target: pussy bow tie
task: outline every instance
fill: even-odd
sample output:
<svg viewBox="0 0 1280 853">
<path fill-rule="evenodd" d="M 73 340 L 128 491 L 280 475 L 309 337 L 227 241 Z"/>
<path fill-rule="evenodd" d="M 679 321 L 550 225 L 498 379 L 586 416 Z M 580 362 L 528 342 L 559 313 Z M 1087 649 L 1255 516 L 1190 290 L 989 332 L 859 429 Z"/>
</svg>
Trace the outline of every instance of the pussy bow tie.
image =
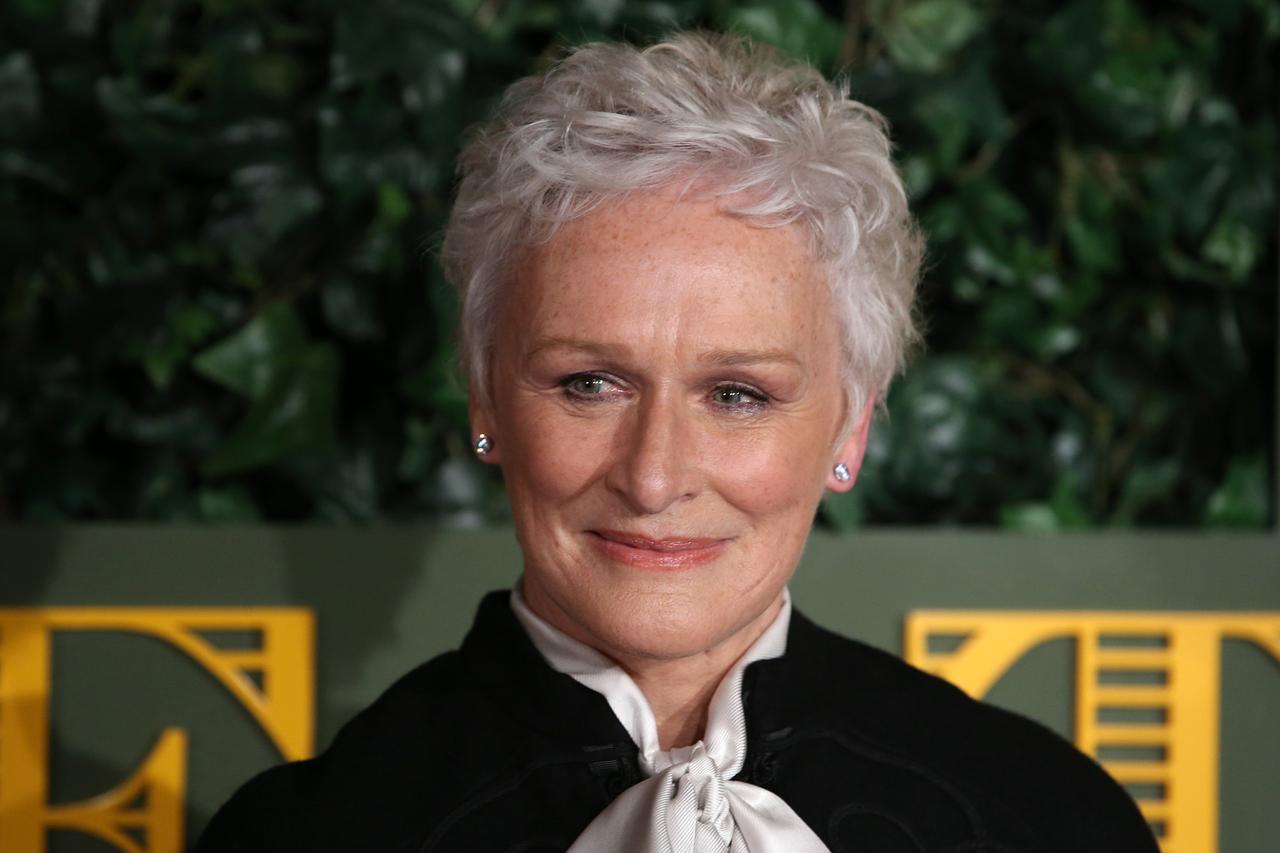
<svg viewBox="0 0 1280 853">
<path fill-rule="evenodd" d="M 663 751 L 659 747 L 655 718 L 641 690 L 623 670 L 600 653 L 560 632 L 531 612 L 516 590 L 512 595 L 512 610 L 550 666 L 602 694 L 639 749 L 641 766 L 649 777 L 623 792 L 593 820 L 570 848 L 571 853 L 829 853 L 828 848 L 779 796 L 761 787 L 732 779 L 741 769 L 746 754 L 746 726 L 741 691 L 744 670 L 751 661 L 779 657 L 785 652 L 791 602 L 787 594 L 777 618 L 725 676 L 711 700 L 705 737 L 692 746 Z"/>
</svg>

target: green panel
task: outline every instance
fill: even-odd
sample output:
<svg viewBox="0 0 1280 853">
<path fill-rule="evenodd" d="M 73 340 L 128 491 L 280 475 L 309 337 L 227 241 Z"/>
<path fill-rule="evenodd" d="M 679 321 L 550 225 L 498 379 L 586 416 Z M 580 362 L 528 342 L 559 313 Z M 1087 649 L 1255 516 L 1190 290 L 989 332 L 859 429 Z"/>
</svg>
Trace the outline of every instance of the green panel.
<svg viewBox="0 0 1280 853">
<path fill-rule="evenodd" d="M 318 623 L 318 741 L 324 745 L 344 721 L 414 664 L 458 644 L 483 593 L 509 585 L 519 571 L 519 552 L 509 531 L 464 532 L 411 528 L 374 529 L 73 527 L 0 529 L 0 605 L 188 606 L 193 605 L 289 605 L 313 608 Z M 1044 537 L 906 530 L 869 532 L 845 537 L 814 535 L 792 587 L 797 606 L 825 626 L 899 652 L 904 614 L 913 609 L 1280 610 L 1280 538 L 1263 535 L 1080 535 Z M 59 635 L 54 644 L 51 775 L 55 802 L 83 798 L 105 790 L 130 775 L 164 726 L 182 726 L 190 733 L 189 833 L 196 833 L 240 781 L 279 759 L 265 736 L 222 688 L 173 648 L 146 637 L 88 632 Z M 1280 665 L 1250 645 L 1227 642 L 1224 651 L 1222 853 L 1269 853 L 1280 828 L 1273 792 L 1280 786 Z M 1073 647 L 1056 640 L 1030 651 L 996 684 L 991 698 L 1070 735 Z M 108 849 L 76 834 L 51 836 L 54 853 Z"/>
</svg>

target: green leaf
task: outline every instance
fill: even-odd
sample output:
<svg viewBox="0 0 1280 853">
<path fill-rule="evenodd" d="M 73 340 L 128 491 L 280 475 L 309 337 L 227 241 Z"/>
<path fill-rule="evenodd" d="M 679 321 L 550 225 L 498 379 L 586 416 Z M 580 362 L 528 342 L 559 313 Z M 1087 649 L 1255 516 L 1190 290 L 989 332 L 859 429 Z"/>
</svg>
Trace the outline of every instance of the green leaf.
<svg viewBox="0 0 1280 853">
<path fill-rule="evenodd" d="M 929 160 L 922 156 L 908 156 L 903 159 L 900 165 L 903 183 L 910 198 L 920 198 L 926 194 L 934 182 L 934 172 Z"/>
<path fill-rule="evenodd" d="M 207 307 L 197 304 L 185 304 L 173 311 L 166 326 L 161 329 L 157 341 L 145 348 L 141 355 L 140 360 L 153 386 L 162 391 L 168 389 L 176 372 L 187 360 L 193 346 L 197 345 L 213 332 L 218 323 L 216 315 Z"/>
<path fill-rule="evenodd" d="M 446 348 L 434 353 L 429 362 L 403 379 L 400 384 L 400 390 L 406 397 L 423 410 L 439 413 L 458 423 L 466 423 L 468 407 L 467 391 L 456 370 L 455 354 Z"/>
<path fill-rule="evenodd" d="M 81 37 L 89 37 L 94 33 L 101 15 L 104 0 L 66 0 L 66 7 L 65 18 L 68 32 Z"/>
<path fill-rule="evenodd" d="M 1171 490 L 1175 487 L 1182 474 L 1181 466 L 1176 459 L 1162 459 L 1154 462 L 1133 465 L 1124 481 L 1117 507 L 1110 520 L 1111 524 L 1130 525 L 1136 522 L 1148 507 L 1167 499 Z"/>
<path fill-rule="evenodd" d="M 1255 0 L 1255 4 L 1263 16 L 1263 31 L 1267 40 L 1272 41 L 1280 40 L 1280 6 L 1270 0 Z"/>
<path fill-rule="evenodd" d="M 141 164 L 166 163 L 184 158 L 195 140 L 190 135 L 194 114 L 191 108 L 176 101 L 168 95 L 153 95 L 143 90 L 136 79 L 104 77 L 96 82 L 96 95 L 100 108 L 111 119 L 113 130 L 139 160 Z"/>
<path fill-rule="evenodd" d="M 438 432 L 433 424 L 418 418 L 410 418 L 405 425 L 405 439 L 403 451 L 397 464 L 396 474 L 399 479 L 406 482 L 419 482 L 427 478 L 439 461 L 439 454 L 437 448 Z"/>
<path fill-rule="evenodd" d="M 62 9 L 63 0 L 14 0 L 14 6 L 23 13 L 32 17 L 51 17 Z"/>
<path fill-rule="evenodd" d="M 971 156 L 972 143 L 979 140 L 985 145 L 997 145 L 1009 132 L 1009 120 L 999 91 L 987 68 L 974 66 L 938 81 L 920 94 L 911 104 L 912 114 L 931 134 L 931 143 L 923 149 L 938 172 L 949 173 L 956 169 L 964 158 Z"/>
<path fill-rule="evenodd" d="M 901 5 L 898 12 L 884 25 L 883 35 L 890 55 L 900 67 L 910 70 L 930 73 L 940 71 L 956 52 L 972 38 L 983 25 L 983 16 L 966 0 L 921 0 Z"/>
<path fill-rule="evenodd" d="M 304 80 L 305 71 L 293 58 L 286 54 L 268 54 L 251 57 L 248 64 L 249 74 L 255 90 L 266 97 L 278 100 L 286 100 L 294 96 Z"/>
<path fill-rule="evenodd" d="M 1216 28 L 1228 31 L 1235 26 L 1249 0 L 1186 0 L 1190 6 L 1194 7 L 1198 12 L 1206 17 Z M 1275 9 L 1275 4 L 1264 0 L 1265 5 Z"/>
<path fill-rule="evenodd" d="M 308 341 L 301 322 L 289 304 L 277 302 L 269 306 L 256 318 L 232 335 L 198 354 L 193 364 L 197 372 L 229 389 L 253 399 L 263 398 L 277 382 L 282 366 L 305 350 Z"/>
<path fill-rule="evenodd" d="M 576 0 L 575 4 L 578 14 L 589 19 L 598 26 L 603 27 L 611 26 L 623 10 L 625 5 L 625 0 Z"/>
<path fill-rule="evenodd" d="M 369 446 L 344 447 L 336 459 L 324 459 L 324 464 L 319 467 L 320 477 L 310 477 L 309 490 L 317 496 L 317 514 L 322 520 L 332 522 L 368 522 L 377 519 L 380 494 L 380 475 Z"/>
<path fill-rule="evenodd" d="M 412 213 L 413 207 L 408 197 L 400 187 L 394 183 L 385 180 L 378 188 L 378 198 L 379 218 L 386 227 L 396 227 L 403 223 Z"/>
<path fill-rule="evenodd" d="M 1077 264 L 1086 269 L 1108 272 L 1113 272 L 1117 269 L 1119 261 L 1119 251 L 1114 232 L 1106 227 L 1094 224 L 1071 215 L 1065 222 L 1065 233 Z"/>
<path fill-rule="evenodd" d="M 261 520 L 259 511 L 251 495 L 244 487 L 232 486 L 225 488 L 203 488 L 198 491 L 196 497 L 196 505 L 200 521 L 218 523 L 253 523 Z"/>
<path fill-rule="evenodd" d="M 369 341 L 377 338 L 383 332 L 371 285 L 358 283 L 346 278 L 334 278 L 325 282 L 321 290 L 321 304 L 326 322 L 333 328 L 351 340 Z"/>
<path fill-rule="evenodd" d="M 1012 529 L 1029 532 L 1053 532 L 1087 527 L 1089 522 L 1088 513 L 1080 499 L 1075 477 L 1069 472 L 1060 476 L 1048 501 L 1026 502 L 1002 507 L 1000 515 L 1001 526 Z"/>
<path fill-rule="evenodd" d="M 299 450 L 330 448 L 334 443 L 337 387 L 337 354 L 331 345 L 309 343 L 300 320 L 286 303 L 275 303 L 235 334 L 197 355 L 194 365 L 200 374 L 250 399 L 250 409 L 241 425 L 201 466 L 207 476 L 218 476 L 257 467 Z"/>
<path fill-rule="evenodd" d="M 1126 142 L 1148 139 L 1181 114 L 1179 87 L 1186 86 L 1175 70 L 1186 59 L 1170 26 L 1153 26 L 1144 9 L 1131 0 L 1077 0 L 1066 4 L 1043 26 L 1032 44 L 1032 54 L 1040 71 L 1058 82 L 1054 96 L 1070 98 L 1073 112 L 1089 124 L 1101 126 L 1109 135 Z"/>
<path fill-rule="evenodd" d="M 399 105 L 384 97 L 382 93 L 367 92 L 352 103 L 351 97 L 337 97 L 320 109 L 320 166 L 324 176 L 341 200 L 363 199 L 374 193 L 384 181 L 391 181 L 416 193 L 432 190 L 452 171 L 437 159 L 432 159 L 417 140 L 406 137 L 404 116 Z M 440 115 L 432 118 L 435 134 L 445 134 Z"/>
<path fill-rule="evenodd" d="M 343 7 L 336 26 L 336 41 L 330 62 L 333 75 L 340 89 L 347 89 L 356 84 L 373 83 L 386 76 L 394 76 L 402 83 L 402 104 L 415 112 L 422 111 L 439 119 L 436 111 L 447 102 L 462 82 L 466 66 L 464 32 L 455 19 L 428 4 L 412 2 L 383 2 L 375 14 L 365 7 Z"/>
<path fill-rule="evenodd" d="M 1015 531 L 1033 533 L 1047 533 L 1056 532 L 1061 529 L 1058 517 L 1053 508 L 1045 503 L 1021 503 L 1000 508 L 999 521 L 1001 527 Z"/>
<path fill-rule="evenodd" d="M 173 338 L 166 338 L 159 343 L 147 347 L 140 357 L 142 365 L 153 386 L 157 389 L 163 391 L 168 389 L 175 373 L 187 355 L 187 349 Z"/>
<path fill-rule="evenodd" d="M 200 470 L 207 476 L 217 477 L 258 467 L 295 452 L 306 450 L 330 451 L 334 446 L 337 385 L 337 354 L 331 347 L 317 344 L 274 364 L 268 373 L 269 382 L 254 399 L 246 418 L 224 444 L 206 459 Z"/>
<path fill-rule="evenodd" d="M 1267 483 L 1268 471 L 1265 458 L 1260 455 L 1233 460 L 1223 481 L 1209 499 L 1204 521 L 1208 526 L 1228 528 L 1258 528 L 1266 526 L 1268 519 Z"/>
<path fill-rule="evenodd" d="M 1053 323 L 1040 327 L 1033 335 L 1035 352 L 1040 359 L 1047 362 L 1059 358 L 1077 348 L 1082 341 L 1082 333 L 1078 328 L 1062 323 Z"/>
<path fill-rule="evenodd" d="M 1206 239 L 1202 249 L 1202 255 L 1208 261 L 1225 269 L 1232 280 L 1239 282 L 1246 280 L 1254 268 L 1263 250 L 1261 238 L 1247 224 L 1224 217 L 1218 221 Z"/>
<path fill-rule="evenodd" d="M 831 67 L 837 61 L 843 36 L 839 23 L 826 15 L 814 0 L 755 0 L 730 9 L 723 21 L 723 27 L 771 44 L 794 56 L 806 59 L 818 67 Z"/>
<path fill-rule="evenodd" d="M 34 66 L 29 55 L 24 52 L 16 52 L 0 58 L 0 138 L 16 138 L 19 133 L 37 122 L 41 112 L 39 86 Z"/>
</svg>

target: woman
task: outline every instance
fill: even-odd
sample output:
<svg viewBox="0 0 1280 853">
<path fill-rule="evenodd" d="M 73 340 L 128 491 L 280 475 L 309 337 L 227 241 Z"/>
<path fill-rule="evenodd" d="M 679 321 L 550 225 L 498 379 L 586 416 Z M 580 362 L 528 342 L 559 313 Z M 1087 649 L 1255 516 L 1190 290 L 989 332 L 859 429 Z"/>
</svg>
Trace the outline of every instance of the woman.
<svg viewBox="0 0 1280 853">
<path fill-rule="evenodd" d="M 1133 802 L 1090 760 L 1032 722 L 984 706 L 883 653 L 824 632 L 792 611 L 786 591 L 823 491 L 852 489 L 875 407 L 913 338 L 911 303 L 921 254 L 881 119 L 809 68 L 738 39 L 685 34 L 646 49 L 596 43 L 573 52 L 546 74 L 518 82 L 461 155 L 461 187 L 445 241 L 445 267 L 463 297 L 462 337 L 477 455 L 503 469 L 525 565 L 518 589 L 486 598 L 462 649 L 425 663 L 344 728 L 321 758 L 268 772 L 242 789 L 212 822 L 200 850 L 433 851 L 1002 851 L 1153 851 L 1155 845 Z"/>
</svg>

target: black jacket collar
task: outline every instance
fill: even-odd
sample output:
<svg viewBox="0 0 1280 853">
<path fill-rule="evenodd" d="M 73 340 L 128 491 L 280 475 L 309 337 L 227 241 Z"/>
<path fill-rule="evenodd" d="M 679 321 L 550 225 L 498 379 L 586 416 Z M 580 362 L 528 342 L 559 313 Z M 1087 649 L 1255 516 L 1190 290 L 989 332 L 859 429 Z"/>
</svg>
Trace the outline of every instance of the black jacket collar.
<svg viewBox="0 0 1280 853">
<path fill-rule="evenodd" d="M 630 737 L 602 695 L 551 668 L 534 646 L 511 610 L 508 590 L 488 593 L 481 602 L 475 621 L 461 648 L 463 663 L 468 678 L 519 722 L 555 741 L 586 746 L 620 746 L 631 743 Z"/>
<path fill-rule="evenodd" d="M 553 668 L 543 659 L 511 611 L 508 591 L 490 592 L 481 602 L 473 627 L 463 642 L 461 653 L 468 677 L 518 721 L 556 741 L 581 745 L 635 749 L 628 733 L 617 719 L 603 696 Z M 744 677 L 744 707 L 747 714 L 749 738 L 765 736 L 808 719 L 815 711 L 815 686 L 823 682 L 821 663 L 830 643 L 830 635 L 793 608 L 785 657 L 750 663 Z"/>
</svg>

